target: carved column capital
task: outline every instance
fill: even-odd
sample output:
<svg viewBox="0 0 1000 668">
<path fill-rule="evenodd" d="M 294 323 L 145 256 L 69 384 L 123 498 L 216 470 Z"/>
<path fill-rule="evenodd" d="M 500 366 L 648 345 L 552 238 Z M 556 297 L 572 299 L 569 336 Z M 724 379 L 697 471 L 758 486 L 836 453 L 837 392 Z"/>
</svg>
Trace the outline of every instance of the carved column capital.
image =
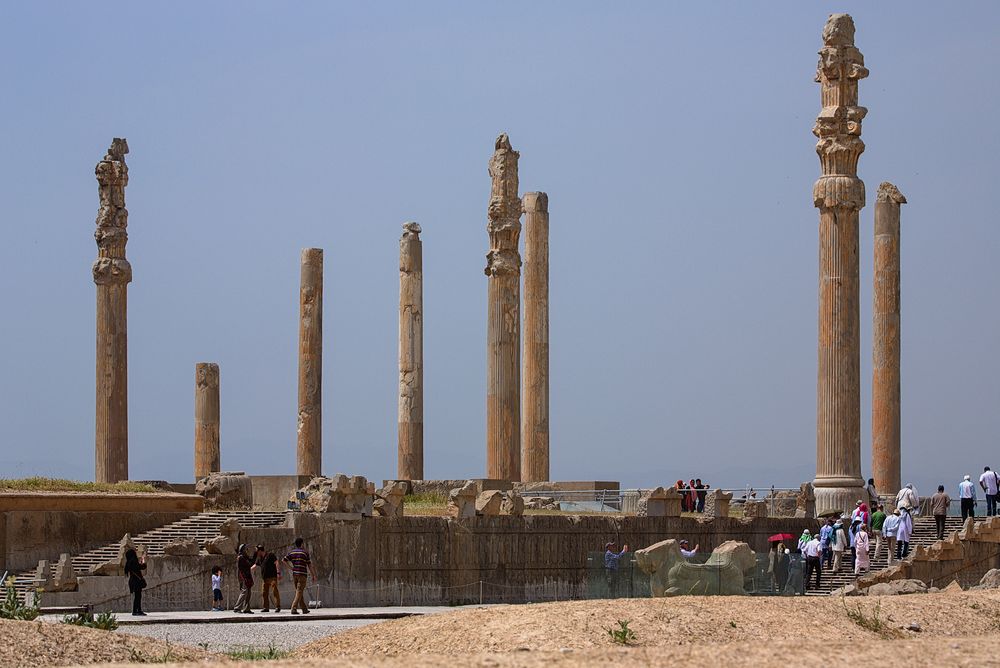
<svg viewBox="0 0 1000 668">
<path fill-rule="evenodd" d="M 894 184 L 887 182 L 882 182 L 878 189 L 876 199 L 877 202 L 893 202 L 897 204 L 907 203 L 906 199 Z"/>
<path fill-rule="evenodd" d="M 104 157 L 96 164 L 95 173 L 99 186 L 99 209 L 96 221 L 95 240 L 98 247 L 98 258 L 92 268 L 94 282 L 98 285 L 118 283 L 129 283 L 133 277 L 130 265 L 125 258 L 125 248 L 128 240 L 127 227 L 128 212 L 125 206 L 125 188 L 128 183 L 128 168 L 124 157 L 128 152 L 127 141 L 122 138 L 115 138 Z"/>
</svg>

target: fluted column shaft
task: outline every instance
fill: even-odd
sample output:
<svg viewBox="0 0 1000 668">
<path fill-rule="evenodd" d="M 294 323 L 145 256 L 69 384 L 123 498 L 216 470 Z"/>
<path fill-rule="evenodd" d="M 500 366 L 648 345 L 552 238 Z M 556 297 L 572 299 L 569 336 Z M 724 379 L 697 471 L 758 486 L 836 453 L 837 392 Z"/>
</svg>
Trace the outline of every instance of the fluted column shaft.
<svg viewBox="0 0 1000 668">
<path fill-rule="evenodd" d="M 401 480 L 420 480 L 424 479 L 423 462 L 423 341 L 422 286 L 422 242 L 419 236 L 421 230 L 418 223 L 404 223 L 404 232 L 400 240 L 399 360 L 398 443 L 398 461 L 397 478 Z"/>
<path fill-rule="evenodd" d="M 522 445 L 523 453 L 521 469 L 522 482 L 550 481 L 549 434 L 549 219 L 547 194 L 543 192 L 526 193 L 522 201 L 525 218 L 524 303 L 523 381 L 524 385 L 522 416 Z"/>
<path fill-rule="evenodd" d="M 832 14 L 824 28 L 816 79 L 821 85 L 822 108 L 813 130 L 818 139 L 816 149 L 823 171 L 813 190 L 814 205 L 819 209 L 818 373 L 817 378 L 817 460 L 814 484 L 818 511 L 847 510 L 854 507 L 855 500 L 864 498 L 860 464 L 860 397 L 859 292 L 859 212 L 865 202 L 864 184 L 857 176 L 857 164 L 864 147 L 861 137 L 861 123 L 868 110 L 858 105 L 858 81 L 868 75 L 862 55 L 854 45 L 854 20 L 846 14 Z"/>
<path fill-rule="evenodd" d="M 885 182 L 880 185 L 876 200 L 874 222 L 873 330 L 872 425 L 872 474 L 878 490 L 893 494 L 901 488 L 900 363 L 900 207 L 906 200 L 893 184 Z"/>
<path fill-rule="evenodd" d="M 221 469 L 220 442 L 220 389 L 219 365 L 214 363 L 196 363 L 195 405 L 195 460 L 194 473 L 195 481 Z"/>
<path fill-rule="evenodd" d="M 520 268 L 521 262 L 518 247 L 520 228 L 521 201 L 518 195 L 518 153 L 513 150 L 506 134 L 501 134 L 496 140 L 494 153 L 489 163 L 489 171 L 492 181 L 488 228 L 490 245 L 485 272 L 488 278 L 487 389 L 487 478 L 511 481 L 520 481 Z"/>
<path fill-rule="evenodd" d="M 127 210 L 125 206 L 125 188 L 128 183 L 128 169 L 124 157 L 128 152 L 127 141 L 115 137 L 105 157 L 97 164 L 95 171 L 99 186 L 100 203 L 95 234 L 99 252 L 91 270 L 96 287 L 96 372 L 95 481 L 112 483 L 128 479 L 127 286 L 132 277 L 131 267 L 125 255 L 127 239 Z"/>
<path fill-rule="evenodd" d="M 301 256 L 299 347 L 298 378 L 297 455 L 297 475 L 319 477 L 322 470 L 322 350 L 323 328 L 323 250 L 318 248 L 303 249 Z"/>
</svg>

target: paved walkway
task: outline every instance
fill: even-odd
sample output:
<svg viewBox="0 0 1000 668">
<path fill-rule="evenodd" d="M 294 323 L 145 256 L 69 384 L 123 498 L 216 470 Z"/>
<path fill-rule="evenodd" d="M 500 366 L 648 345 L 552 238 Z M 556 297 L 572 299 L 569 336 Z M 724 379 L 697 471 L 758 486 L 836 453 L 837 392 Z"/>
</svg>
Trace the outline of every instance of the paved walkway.
<svg viewBox="0 0 1000 668">
<path fill-rule="evenodd" d="M 361 626 L 379 623 L 378 619 L 315 619 L 315 614 L 310 614 L 303 620 L 296 618 L 296 622 L 268 621 L 266 615 L 252 615 L 262 618 L 260 622 L 219 624 L 159 623 L 120 626 L 117 632 L 154 638 L 176 645 L 183 645 L 222 653 L 249 648 L 260 650 L 274 649 L 288 651 L 313 641 Z"/>
</svg>

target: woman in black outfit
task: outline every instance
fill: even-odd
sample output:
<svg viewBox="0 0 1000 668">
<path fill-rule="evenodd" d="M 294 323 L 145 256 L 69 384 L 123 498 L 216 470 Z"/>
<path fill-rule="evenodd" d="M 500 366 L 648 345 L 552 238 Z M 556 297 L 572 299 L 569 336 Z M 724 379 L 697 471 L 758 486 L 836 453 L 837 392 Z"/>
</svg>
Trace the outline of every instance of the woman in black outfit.
<svg viewBox="0 0 1000 668">
<path fill-rule="evenodd" d="M 125 554 L 125 573 L 129 578 L 129 590 L 133 595 L 133 603 L 132 616 L 146 616 L 141 607 L 142 589 L 146 587 L 146 582 L 142 572 L 147 568 L 144 562 L 140 562 L 135 549 L 128 549 Z"/>
</svg>

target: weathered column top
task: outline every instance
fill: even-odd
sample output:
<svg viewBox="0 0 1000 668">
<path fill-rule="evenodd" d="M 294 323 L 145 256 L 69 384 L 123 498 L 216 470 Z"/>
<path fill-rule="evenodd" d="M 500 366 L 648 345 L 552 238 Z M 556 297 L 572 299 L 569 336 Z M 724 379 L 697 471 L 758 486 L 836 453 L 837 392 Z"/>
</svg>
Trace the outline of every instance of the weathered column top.
<svg viewBox="0 0 1000 668">
<path fill-rule="evenodd" d="M 132 270 L 130 264 L 125 257 L 125 248 L 128 237 L 126 228 L 128 212 L 125 206 L 125 187 L 128 183 L 128 168 L 124 157 L 128 152 L 127 140 L 123 138 L 114 138 L 106 154 L 96 165 L 95 174 L 99 184 L 99 209 L 96 221 L 95 239 L 98 247 L 98 259 L 93 263 L 92 272 L 95 284 L 126 284 L 132 281 Z"/>
<path fill-rule="evenodd" d="M 548 195 L 544 192 L 529 192 L 524 195 L 522 200 L 523 204 L 523 208 L 525 212 L 533 212 L 548 213 Z"/>
<path fill-rule="evenodd" d="M 488 172 L 492 180 L 487 229 L 489 234 L 491 247 L 487 257 L 486 276 L 509 275 L 519 275 L 521 262 L 518 250 L 518 238 L 520 231 L 521 200 L 518 194 L 518 165 L 519 153 L 513 149 L 506 133 L 501 133 L 495 141 L 495 151 L 489 161 Z"/>
<path fill-rule="evenodd" d="M 893 202 L 897 204 L 907 203 L 906 199 L 894 184 L 886 181 L 881 183 L 878 189 L 876 199 L 877 202 Z"/>
<path fill-rule="evenodd" d="M 403 231 L 402 238 L 418 237 L 422 230 L 419 224 L 413 221 L 409 221 L 402 224 Z"/>
<path fill-rule="evenodd" d="M 205 362 L 200 362 L 196 364 L 196 386 L 199 388 L 215 388 L 219 386 L 219 366 L 217 363 Z"/>
</svg>

